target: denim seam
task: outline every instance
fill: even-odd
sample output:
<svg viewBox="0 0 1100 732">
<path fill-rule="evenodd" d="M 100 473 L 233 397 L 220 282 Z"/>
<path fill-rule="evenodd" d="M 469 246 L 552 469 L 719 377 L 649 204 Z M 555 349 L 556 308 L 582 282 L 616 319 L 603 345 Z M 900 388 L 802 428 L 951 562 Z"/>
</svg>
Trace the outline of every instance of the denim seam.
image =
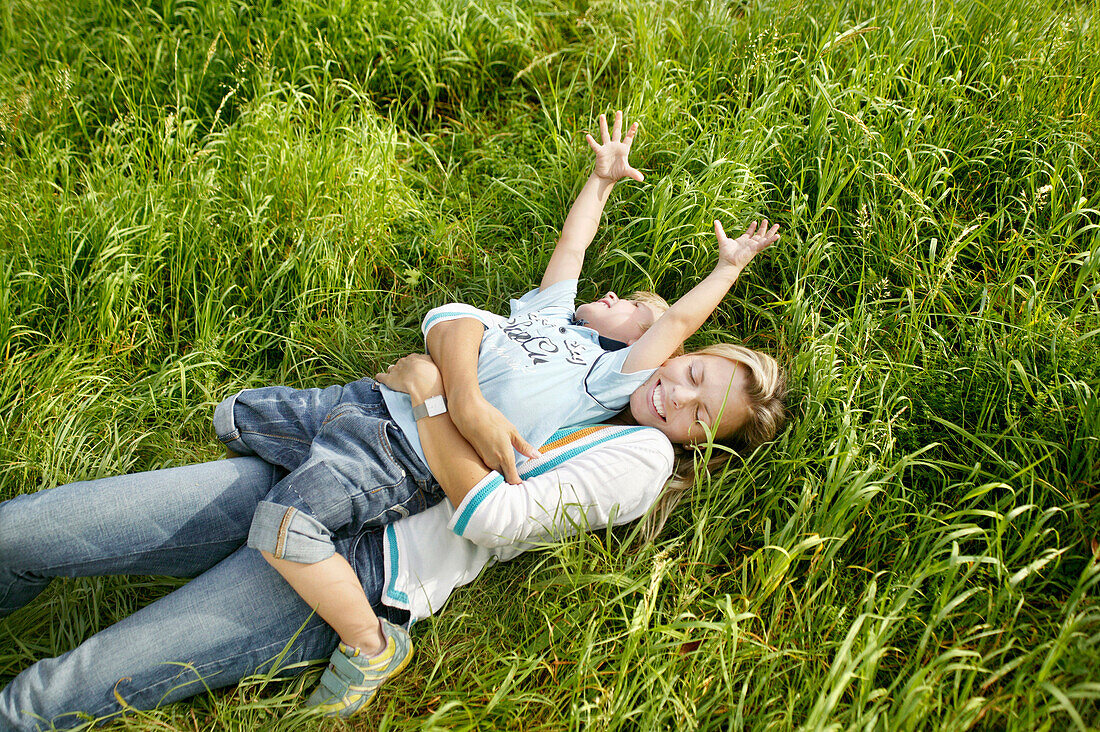
<svg viewBox="0 0 1100 732">
<path fill-rule="evenodd" d="M 263 652 L 273 648 L 284 648 L 288 644 L 285 640 L 281 642 L 274 642 L 258 648 L 253 648 L 230 656 L 206 663 L 202 666 L 188 666 L 180 672 L 188 671 L 196 674 L 194 681 L 203 683 L 204 692 L 207 688 L 202 673 L 206 668 L 219 664 L 224 664 L 242 656 Z M 143 694 L 159 686 L 172 683 L 177 683 L 179 680 L 178 675 L 170 679 L 163 679 L 141 688 L 133 691 L 131 696 Z M 95 717 L 100 717 L 102 712 L 117 704 L 117 699 L 102 706 L 94 712 L 88 713 Z M 299 639 L 308 634 L 312 634 L 329 629 L 326 625 L 310 630 L 304 630 L 298 635 Z M 163 665 L 168 665 L 172 662 L 167 662 Z M 238 682 L 245 677 L 241 676 Z M 120 707 L 119 711 L 124 711 Z"/>
<path fill-rule="evenodd" d="M 382 410 L 373 406 L 369 406 L 357 403 L 337 404 L 325 417 L 322 422 L 318 431 L 326 426 L 331 422 L 344 416 L 350 413 L 357 412 L 363 416 L 372 419 L 386 419 L 382 415 Z"/>
<path fill-rule="evenodd" d="M 385 432 L 385 424 L 381 423 L 377 426 L 379 441 L 393 464 L 398 464 L 398 462 L 392 451 L 389 439 Z M 402 470 L 404 472 L 403 467 Z"/>
<path fill-rule="evenodd" d="M 282 559 L 284 555 L 287 536 L 286 535 L 289 524 L 297 510 L 292 507 L 287 507 L 284 514 L 277 531 L 275 551 L 273 553 L 276 558 Z"/>
<path fill-rule="evenodd" d="M 362 405 L 352 402 L 337 405 L 327 414 L 322 422 L 322 428 L 329 423 L 352 412 L 364 412 Z"/>
<path fill-rule="evenodd" d="M 309 445 L 311 441 L 284 434 L 275 434 L 252 430 L 238 430 L 241 436 L 246 435 L 254 435 L 279 440 L 287 440 Z"/>
<path fill-rule="evenodd" d="M 27 569 L 28 572 L 43 572 L 82 566 L 85 562 L 72 562 L 31 569 Z M 182 545 L 171 547 L 171 549 L 179 549 L 209 546 L 226 543 L 227 539 L 222 541 L 213 541 Z M 151 550 L 146 550 L 117 555 L 111 558 L 117 560 L 126 559 L 144 554 Z M 165 547 L 157 547 L 157 550 L 163 550 Z"/>
<path fill-rule="evenodd" d="M 364 491 L 364 495 L 370 496 L 375 494 L 382 490 L 389 491 L 393 489 L 403 482 L 407 478 L 403 477 L 392 483 L 386 484 L 380 484 L 373 488 Z"/>
</svg>

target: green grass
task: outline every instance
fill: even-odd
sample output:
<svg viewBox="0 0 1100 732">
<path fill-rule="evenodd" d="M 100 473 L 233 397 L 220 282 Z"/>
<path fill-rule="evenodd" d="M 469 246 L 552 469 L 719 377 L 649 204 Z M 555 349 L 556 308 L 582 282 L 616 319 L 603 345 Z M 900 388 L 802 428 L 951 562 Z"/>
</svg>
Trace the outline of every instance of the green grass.
<svg viewBox="0 0 1100 732">
<path fill-rule="evenodd" d="M 678 297 L 714 263 L 710 220 L 722 217 L 728 231 L 761 214 L 783 224 L 783 242 L 755 264 L 692 346 L 730 338 L 778 354 L 792 372 L 794 423 L 775 443 L 707 478 L 653 546 L 639 547 L 632 527 L 585 537 L 493 569 L 416 630 L 416 663 L 355 723 L 306 723 L 294 714 L 315 674 L 290 683 L 262 679 L 124 721 L 122 729 L 1013 729 L 1083 729 L 1100 724 L 1100 607 L 1097 603 L 1100 447 L 1100 227 L 1097 128 L 1100 112 L 1100 10 L 1074 0 L 600 1 L 318 0 L 288 3 L 0 1 L 0 498 L 80 479 L 217 458 L 209 422 L 213 404 L 237 388 L 279 382 L 308 387 L 356 378 L 419 346 L 418 322 L 429 307 L 456 299 L 495 310 L 536 281 L 589 163 L 583 135 L 599 112 L 622 108 L 643 126 L 632 158 L 648 179 L 615 191 L 580 294 L 649 288 Z M 172 581 L 141 578 L 58 582 L 28 611 L 0 624 L 0 684 L 37 659 L 58 654 L 175 586 Z"/>
</svg>

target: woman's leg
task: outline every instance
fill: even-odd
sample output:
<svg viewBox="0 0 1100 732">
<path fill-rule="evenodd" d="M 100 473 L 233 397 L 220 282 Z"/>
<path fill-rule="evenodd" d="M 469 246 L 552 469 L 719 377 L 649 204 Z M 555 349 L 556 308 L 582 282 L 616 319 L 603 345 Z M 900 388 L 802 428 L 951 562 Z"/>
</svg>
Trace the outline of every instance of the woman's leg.
<svg viewBox="0 0 1100 732">
<path fill-rule="evenodd" d="M 274 660 L 289 646 L 289 652 L 278 661 L 280 668 L 292 663 L 328 657 L 336 646 L 337 636 L 254 550 L 244 547 L 174 592 L 99 633 L 74 650 L 53 659 L 42 660 L 24 671 L 0 693 L 0 729 L 35 730 L 42 718 L 63 728 L 80 724 L 79 712 L 101 718 L 125 711 L 115 694 L 136 709 L 149 709 L 211 689 L 235 684 L 245 676 L 274 669 Z"/>
<path fill-rule="evenodd" d="M 52 578 L 114 574 L 159 574 L 186 577 L 196 576 L 231 554 L 244 542 L 258 503 L 277 481 L 276 468 L 256 458 L 239 458 L 77 483 L 16 497 L 0 504 L 0 618 L 25 605 L 47 586 Z"/>
</svg>

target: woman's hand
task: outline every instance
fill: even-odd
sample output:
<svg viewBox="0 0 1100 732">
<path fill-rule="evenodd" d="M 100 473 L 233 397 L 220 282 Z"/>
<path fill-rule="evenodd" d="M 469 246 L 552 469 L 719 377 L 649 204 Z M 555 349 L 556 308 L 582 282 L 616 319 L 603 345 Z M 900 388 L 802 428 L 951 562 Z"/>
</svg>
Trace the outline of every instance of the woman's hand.
<svg viewBox="0 0 1100 732">
<path fill-rule="evenodd" d="M 716 269 L 731 268 L 736 274 L 740 273 L 755 255 L 779 239 L 777 223 L 768 230 L 768 222 L 765 218 L 761 226 L 755 221 L 746 229 L 745 233 L 733 240 L 727 237 L 721 224 L 717 219 L 714 223 L 715 233 L 719 250 L 719 261 Z"/>
<path fill-rule="evenodd" d="M 500 472 L 508 483 L 516 484 L 520 482 L 513 449 L 530 458 L 539 457 L 541 453 L 524 440 L 518 431 L 502 413 L 479 394 L 475 396 L 458 395 L 449 401 L 448 408 L 453 423 L 478 454 L 488 468 Z M 444 382 L 439 370 L 430 356 L 423 354 L 412 354 L 402 358 L 389 367 L 386 372 L 377 374 L 376 380 L 392 389 L 409 394 L 413 404 L 419 404 L 432 396 L 445 394 Z"/>
<path fill-rule="evenodd" d="M 452 419 L 457 428 L 478 454 L 487 467 L 500 473 L 509 484 L 521 483 L 513 449 L 530 458 L 540 457 L 541 453 L 524 439 L 513 424 L 495 407 L 479 394 L 463 398 L 457 398 L 450 403 Z"/>
<path fill-rule="evenodd" d="M 594 173 L 597 177 L 613 183 L 625 177 L 629 177 L 639 182 L 644 179 L 643 174 L 628 163 L 628 155 L 635 135 L 638 129 L 637 121 L 631 126 L 624 139 L 621 135 L 623 116 L 621 111 L 616 111 L 613 129 L 610 135 L 605 114 L 599 116 L 602 144 L 598 144 L 590 134 L 586 134 L 586 139 L 596 156 Z"/>
<path fill-rule="evenodd" d="M 409 394 L 414 405 L 421 403 L 430 397 L 445 394 L 443 379 L 431 357 L 425 354 L 410 354 L 400 359 L 388 368 L 385 373 L 376 374 L 375 379 L 393 390 Z"/>
</svg>

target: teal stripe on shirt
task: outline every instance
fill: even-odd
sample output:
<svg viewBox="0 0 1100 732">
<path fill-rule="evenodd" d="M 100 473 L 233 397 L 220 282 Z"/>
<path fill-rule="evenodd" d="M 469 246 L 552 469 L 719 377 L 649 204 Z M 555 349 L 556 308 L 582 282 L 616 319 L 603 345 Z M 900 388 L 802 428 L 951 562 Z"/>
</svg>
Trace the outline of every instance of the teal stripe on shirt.
<svg viewBox="0 0 1100 732">
<path fill-rule="evenodd" d="M 646 428 L 640 427 L 627 427 L 617 428 L 611 427 L 609 435 L 602 435 L 590 442 L 576 446 L 535 467 L 520 471 L 520 478 L 525 479 L 542 475 L 590 448 L 620 436 Z M 498 475 L 484 485 L 465 506 L 453 530 L 457 534 L 461 536 L 477 509 L 486 498 L 504 482 L 503 477 Z M 549 442 L 584 428 L 584 427 L 557 431 Z"/>
<path fill-rule="evenodd" d="M 479 320 L 483 320 L 476 314 L 469 311 L 453 311 L 449 312 L 438 313 L 431 315 L 424 321 L 423 328 L 425 332 L 438 322 L 443 319 L 462 317 L 471 317 Z"/>
<path fill-rule="evenodd" d="M 402 603 L 407 606 L 410 602 L 407 594 L 396 589 L 396 581 L 398 574 L 399 565 L 398 560 L 398 549 L 396 535 L 393 524 L 386 525 L 386 538 L 389 545 L 390 575 L 390 581 L 386 593 L 392 598 Z"/>
</svg>

